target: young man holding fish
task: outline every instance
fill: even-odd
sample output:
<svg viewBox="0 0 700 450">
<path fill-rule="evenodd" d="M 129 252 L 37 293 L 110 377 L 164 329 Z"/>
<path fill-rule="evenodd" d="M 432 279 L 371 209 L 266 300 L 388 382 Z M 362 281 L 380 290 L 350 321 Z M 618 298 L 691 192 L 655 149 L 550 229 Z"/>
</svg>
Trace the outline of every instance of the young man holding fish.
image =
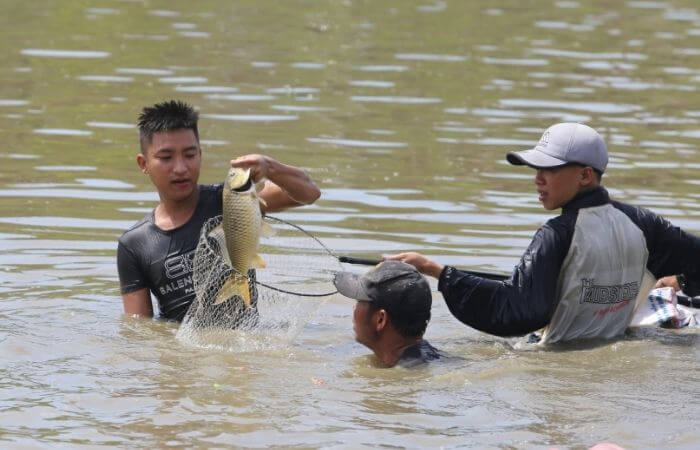
<svg viewBox="0 0 700 450">
<path fill-rule="evenodd" d="M 348 272 L 339 272 L 334 279 L 335 286 L 342 295 L 357 300 L 353 312 L 353 327 L 357 341 L 372 350 L 381 363 L 388 367 L 398 366 L 411 367 L 441 358 L 440 352 L 423 339 L 431 314 L 432 295 L 427 281 L 412 265 L 397 261 L 387 261 L 381 263 L 362 276 Z"/>
<path fill-rule="evenodd" d="M 700 278 L 700 239 L 676 227 L 651 211 L 612 200 L 600 183 L 608 161 L 607 148 L 601 136 L 589 126 L 573 123 L 559 123 L 547 129 L 532 150 L 508 153 L 507 160 L 513 165 L 526 165 L 536 170 L 534 179 L 540 201 L 546 210 L 562 209 L 562 214 L 552 219 L 539 229 L 508 281 L 488 280 L 450 266 L 444 266 L 418 253 L 410 252 L 384 257 L 409 263 L 424 273 L 438 278 L 441 291 L 452 314 L 462 322 L 481 331 L 500 336 L 514 336 L 539 331 L 534 337 L 543 343 L 585 338 L 609 338 L 622 334 L 631 322 L 638 299 L 645 299 L 657 279 L 681 273 L 696 286 Z"/>
<path fill-rule="evenodd" d="M 198 185 L 202 158 L 197 124 L 199 115 L 190 105 L 177 101 L 168 101 L 144 108 L 139 118 L 140 152 L 136 158 L 140 171 L 149 176 L 159 195 L 160 201 L 156 208 L 121 236 L 118 246 L 117 261 L 123 304 L 125 314 L 153 318 L 151 292 L 156 296 L 161 318 L 181 321 L 195 297 L 192 278 L 192 261 L 202 226 L 209 219 L 222 214 L 222 185 Z M 321 195 L 319 189 L 303 170 L 279 162 L 267 156 L 250 154 L 231 161 L 231 167 L 249 170 L 254 183 L 266 180 L 264 187 L 258 194 L 262 201 L 261 212 L 271 212 L 312 203 Z"/>
</svg>

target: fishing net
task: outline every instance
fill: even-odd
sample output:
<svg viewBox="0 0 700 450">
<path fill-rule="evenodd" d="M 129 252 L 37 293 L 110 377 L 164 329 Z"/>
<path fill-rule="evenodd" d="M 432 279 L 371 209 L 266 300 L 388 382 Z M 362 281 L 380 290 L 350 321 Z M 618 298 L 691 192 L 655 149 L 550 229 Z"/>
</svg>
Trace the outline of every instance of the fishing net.
<svg viewBox="0 0 700 450">
<path fill-rule="evenodd" d="M 322 242 L 299 227 L 284 220 L 268 216 L 263 219 L 274 229 L 274 235 L 260 238 L 259 252 L 266 264 L 265 268 L 250 271 L 246 274 L 237 273 L 231 266 L 227 253 L 223 232 L 217 227 L 223 219 L 219 216 L 207 221 L 202 229 L 193 262 L 193 281 L 195 297 L 177 333 L 178 340 L 191 345 L 233 351 L 246 351 L 284 346 L 294 338 L 327 298 L 336 292 L 332 281 L 336 272 L 343 270 L 340 262 Z M 220 304 L 214 304 L 220 289 L 229 277 L 247 277 L 250 292 L 251 306 L 247 307 L 239 296 L 234 296 Z"/>
</svg>

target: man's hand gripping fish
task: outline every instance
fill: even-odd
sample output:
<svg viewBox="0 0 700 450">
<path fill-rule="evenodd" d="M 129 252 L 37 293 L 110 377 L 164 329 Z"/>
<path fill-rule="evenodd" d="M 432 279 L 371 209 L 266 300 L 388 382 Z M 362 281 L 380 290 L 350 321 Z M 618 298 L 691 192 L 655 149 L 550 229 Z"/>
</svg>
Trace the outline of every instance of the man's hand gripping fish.
<svg viewBox="0 0 700 450">
<path fill-rule="evenodd" d="M 263 221 L 260 205 L 263 200 L 258 197 L 256 186 L 251 177 L 249 169 L 231 168 L 228 173 L 223 187 L 223 210 L 222 224 L 210 232 L 220 243 L 225 240 L 226 253 L 230 264 L 234 271 L 233 275 L 227 279 L 217 294 L 214 304 L 217 305 L 226 302 L 234 296 L 238 296 L 248 308 L 251 304 L 250 289 L 247 273 L 250 268 L 264 268 L 266 264 L 258 253 L 259 236 L 272 234 L 273 229 Z"/>
</svg>

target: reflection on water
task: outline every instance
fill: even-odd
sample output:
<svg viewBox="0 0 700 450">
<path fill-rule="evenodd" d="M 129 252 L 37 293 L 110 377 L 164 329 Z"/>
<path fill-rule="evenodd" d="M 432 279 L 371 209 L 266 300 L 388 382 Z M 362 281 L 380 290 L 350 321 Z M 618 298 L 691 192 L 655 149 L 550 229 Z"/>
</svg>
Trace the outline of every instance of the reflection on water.
<svg viewBox="0 0 700 450">
<path fill-rule="evenodd" d="M 370 257 L 405 250 L 421 250 L 444 263 L 506 273 L 514 267 L 536 228 L 552 216 L 538 204 L 530 169 L 508 166 L 504 153 L 533 146 L 544 128 L 556 121 L 582 121 L 599 129 L 609 145 L 612 163 L 604 181 L 615 198 L 648 207 L 691 231 L 700 234 L 699 140 L 700 12 L 692 0 L 607 2 L 556 1 L 537 9 L 518 2 L 486 3 L 458 1 L 344 2 L 170 2 L 165 9 L 132 1 L 107 4 L 91 1 L 16 5 L 0 19 L 7 36 L 0 45 L 5 63 L 0 70 L 0 130 L 4 147 L 0 151 L 0 334 L 0 401 L 4 406 L 2 440 L 19 447 L 95 445 L 155 447 L 173 446 L 360 446 L 456 447 L 472 441 L 475 447 L 582 447 L 607 439 L 632 448 L 692 448 L 700 438 L 692 419 L 700 413 L 695 401 L 699 341 L 695 331 L 639 330 L 616 342 L 552 351 L 530 351 L 515 341 L 493 338 L 469 329 L 454 320 L 437 294 L 427 339 L 456 358 L 450 363 L 414 371 L 379 369 L 351 335 L 352 302 L 333 296 L 290 343 L 261 351 L 222 352 L 188 348 L 175 341 L 175 325 L 122 318 L 115 263 L 116 238 L 154 206 L 158 195 L 134 163 L 139 147 L 135 121 L 141 107 L 163 99 L 182 98 L 199 108 L 204 163 L 201 182 L 220 182 L 230 159 L 246 153 L 263 153 L 306 168 L 324 192 L 319 203 L 280 215 L 319 237 L 335 252 Z"/>
</svg>

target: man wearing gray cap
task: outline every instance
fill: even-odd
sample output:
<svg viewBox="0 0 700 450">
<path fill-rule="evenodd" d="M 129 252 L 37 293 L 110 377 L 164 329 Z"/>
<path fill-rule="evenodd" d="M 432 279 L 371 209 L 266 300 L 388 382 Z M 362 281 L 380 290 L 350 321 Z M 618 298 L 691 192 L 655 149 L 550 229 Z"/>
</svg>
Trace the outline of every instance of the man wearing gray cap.
<svg viewBox="0 0 700 450">
<path fill-rule="evenodd" d="M 384 366 L 391 367 L 398 365 L 404 367 L 412 367 L 441 357 L 440 353 L 425 340 L 423 336 L 431 316 L 432 295 L 427 280 L 411 265 L 397 261 L 387 261 L 381 263 L 362 276 L 347 272 L 338 273 L 333 282 L 342 295 L 357 300 L 353 312 L 353 327 L 357 341 L 372 350 Z"/>
<path fill-rule="evenodd" d="M 559 123 L 548 128 L 534 149 L 507 153 L 507 160 L 514 165 L 526 165 L 536 170 L 535 183 L 540 201 L 546 210 L 562 209 L 561 215 L 551 219 L 538 230 L 509 280 L 503 281 L 488 280 L 433 261 L 413 251 L 384 258 L 408 262 L 423 272 L 439 279 L 439 287 L 452 314 L 466 324 L 482 331 L 501 336 L 523 335 L 538 330 L 537 338 L 543 343 L 589 338 L 609 338 L 622 334 L 631 322 L 638 300 L 644 300 L 658 278 L 682 273 L 689 284 L 700 282 L 700 239 L 678 228 L 649 210 L 611 200 L 600 182 L 608 162 L 607 147 L 601 136 L 592 128 L 578 123 Z"/>
</svg>

